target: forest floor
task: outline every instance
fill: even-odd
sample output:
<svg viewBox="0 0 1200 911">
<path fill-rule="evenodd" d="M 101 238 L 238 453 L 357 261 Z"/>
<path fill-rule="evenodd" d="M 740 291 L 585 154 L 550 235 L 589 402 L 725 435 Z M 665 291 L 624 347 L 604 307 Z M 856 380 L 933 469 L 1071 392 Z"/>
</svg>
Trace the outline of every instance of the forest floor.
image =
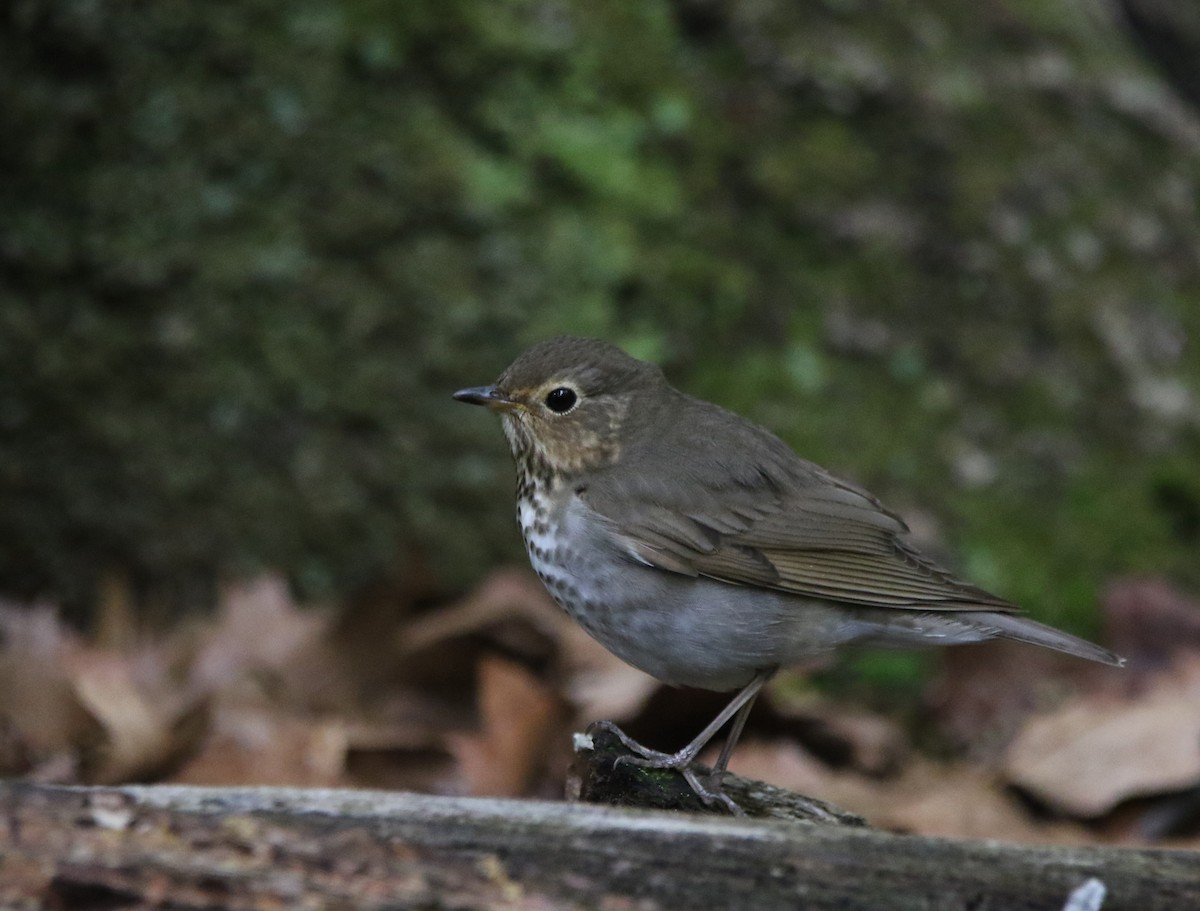
<svg viewBox="0 0 1200 911">
<path fill-rule="evenodd" d="M 526 571 L 500 571 L 459 601 L 430 605 L 397 590 L 382 590 L 338 608 L 297 605 L 280 579 L 269 577 L 227 588 L 214 611 L 151 633 L 133 621 L 124 599 L 114 595 L 90 636 L 71 629 L 51 606 L 0 604 L 0 775 L 53 783 L 163 783 L 384 788 L 436 794 L 560 798 L 572 756 L 572 734 L 598 718 L 611 718 L 642 742 L 674 749 L 714 716 L 725 696 L 664 687 L 605 652 L 559 610 Z M 863 816 L 875 827 L 898 832 L 1064 844 L 1152 845 L 1200 849 L 1200 607 L 1162 582 L 1143 579 L 1113 584 L 1103 598 L 1107 644 L 1130 659 L 1120 671 L 1010 643 L 948 649 L 904 716 L 811 685 L 801 669 L 780 676 L 757 706 L 731 765 L 732 771 L 820 798 Z"/>
</svg>

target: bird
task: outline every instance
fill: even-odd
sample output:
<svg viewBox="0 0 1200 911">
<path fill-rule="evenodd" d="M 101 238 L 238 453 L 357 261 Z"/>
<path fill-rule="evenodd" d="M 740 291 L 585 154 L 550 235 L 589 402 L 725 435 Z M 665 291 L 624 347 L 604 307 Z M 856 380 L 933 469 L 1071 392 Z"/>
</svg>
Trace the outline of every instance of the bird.
<svg viewBox="0 0 1200 911">
<path fill-rule="evenodd" d="M 846 646 L 909 647 L 971 643 L 998 638 L 1033 644 L 1116 667 L 1124 661 L 1110 650 L 1020 615 L 1017 605 L 973 585 L 923 554 L 908 540 L 906 523 L 868 491 L 803 458 L 769 430 L 724 408 L 675 389 L 660 368 L 600 339 L 560 336 L 537 343 L 520 354 L 493 384 L 461 389 L 452 397 L 498 413 L 517 468 L 517 518 L 531 565 L 557 604 L 614 655 L 664 683 L 737 694 L 689 744 L 670 754 L 637 743 L 609 724 L 633 755 L 623 758 L 641 766 L 676 769 L 705 803 L 742 813 L 722 788 L 722 779 L 756 697 L 777 671 Z M 717 762 L 702 780 L 695 761 L 706 745 L 732 721 Z"/>
</svg>

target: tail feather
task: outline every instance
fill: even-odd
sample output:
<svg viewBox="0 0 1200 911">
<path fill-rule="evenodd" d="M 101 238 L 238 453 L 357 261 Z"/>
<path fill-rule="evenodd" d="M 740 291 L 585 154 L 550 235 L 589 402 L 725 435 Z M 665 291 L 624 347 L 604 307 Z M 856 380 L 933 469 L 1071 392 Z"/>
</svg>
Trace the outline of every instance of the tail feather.
<svg viewBox="0 0 1200 911">
<path fill-rule="evenodd" d="M 1013 614 L 988 612 L 976 615 L 975 619 L 996 630 L 998 636 L 1048 648 L 1085 659 L 1119 667 L 1125 665 L 1125 659 L 1107 649 L 1070 634 L 1027 618 Z"/>
</svg>

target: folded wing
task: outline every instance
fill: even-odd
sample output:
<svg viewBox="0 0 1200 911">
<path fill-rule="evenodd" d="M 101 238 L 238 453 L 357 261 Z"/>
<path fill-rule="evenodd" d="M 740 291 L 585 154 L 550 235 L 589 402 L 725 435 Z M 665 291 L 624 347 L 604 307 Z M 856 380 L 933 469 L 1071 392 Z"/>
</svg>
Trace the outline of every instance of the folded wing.
<svg viewBox="0 0 1200 911">
<path fill-rule="evenodd" d="M 838 602 L 898 609 L 1015 611 L 1016 606 L 965 582 L 918 553 L 901 539 L 908 527 L 867 492 L 841 480 L 795 454 L 774 437 L 746 421 L 742 431 L 759 437 L 752 448 L 698 439 L 686 468 L 645 462 L 622 474 L 618 491 L 615 479 L 601 474 L 580 494 L 586 504 L 607 522 L 632 558 L 666 571 L 704 576 L 734 584 L 755 585 Z M 729 461 L 729 452 L 754 451 L 755 461 Z"/>
</svg>

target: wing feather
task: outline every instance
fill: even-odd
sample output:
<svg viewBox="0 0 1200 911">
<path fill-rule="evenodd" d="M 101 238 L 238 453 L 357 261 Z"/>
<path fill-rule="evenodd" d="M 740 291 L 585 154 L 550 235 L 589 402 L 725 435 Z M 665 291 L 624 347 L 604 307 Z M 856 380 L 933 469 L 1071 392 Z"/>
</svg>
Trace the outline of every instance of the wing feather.
<svg viewBox="0 0 1200 911">
<path fill-rule="evenodd" d="M 970 584 L 921 555 L 902 539 L 908 527 L 869 493 L 800 458 L 773 435 L 739 418 L 736 425 L 743 439 L 696 438 L 694 431 L 664 423 L 648 449 L 659 454 L 663 438 L 679 437 L 699 455 L 682 465 L 663 465 L 659 459 L 640 458 L 636 445 L 624 457 L 624 472 L 600 471 L 580 494 L 585 503 L 609 525 L 634 559 L 662 570 L 865 606 L 911 609 L 1011 611 L 1017 607 Z M 731 462 L 729 452 L 743 454 Z"/>
</svg>

